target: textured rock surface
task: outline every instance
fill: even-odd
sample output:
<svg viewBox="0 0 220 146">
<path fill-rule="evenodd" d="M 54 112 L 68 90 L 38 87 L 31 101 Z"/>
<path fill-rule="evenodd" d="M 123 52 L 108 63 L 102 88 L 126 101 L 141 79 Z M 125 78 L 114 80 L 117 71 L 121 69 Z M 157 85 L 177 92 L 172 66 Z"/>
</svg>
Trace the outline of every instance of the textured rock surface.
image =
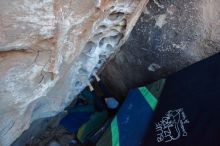
<svg viewBox="0 0 220 146">
<path fill-rule="evenodd" d="M 11 144 L 25 130 L 29 127 L 30 123 L 37 119 L 54 115 L 63 110 L 72 100 L 85 86 L 91 74 L 95 71 L 105 62 L 106 58 L 114 52 L 126 39 L 148 0 L 16 0 L 10 1 L 4 0 L 0 0 L 0 96 L 0 145 L 7 146 Z"/>
<path fill-rule="evenodd" d="M 102 73 L 102 77 L 110 87 L 115 96 L 125 95 L 128 89 L 134 87 L 142 85 L 165 76 L 168 74 L 175 72 L 191 64 L 218 52 L 220 51 L 220 1 L 218 0 L 150 0 L 146 8 L 139 19 L 128 40 L 122 47 L 119 53 L 116 54 L 115 58 L 111 60 L 109 64 L 106 65 Z"/>
</svg>

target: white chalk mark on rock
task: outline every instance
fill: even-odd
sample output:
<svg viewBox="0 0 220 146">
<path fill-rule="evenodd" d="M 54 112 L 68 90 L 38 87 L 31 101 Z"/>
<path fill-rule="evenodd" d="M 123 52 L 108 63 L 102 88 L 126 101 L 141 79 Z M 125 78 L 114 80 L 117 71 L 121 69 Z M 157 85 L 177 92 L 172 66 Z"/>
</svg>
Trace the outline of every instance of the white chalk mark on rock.
<svg viewBox="0 0 220 146">
<path fill-rule="evenodd" d="M 155 25 L 159 27 L 160 28 L 161 28 L 167 23 L 166 20 L 166 16 L 168 15 L 165 14 L 160 15 L 157 19 L 156 17 L 156 24 Z"/>
</svg>

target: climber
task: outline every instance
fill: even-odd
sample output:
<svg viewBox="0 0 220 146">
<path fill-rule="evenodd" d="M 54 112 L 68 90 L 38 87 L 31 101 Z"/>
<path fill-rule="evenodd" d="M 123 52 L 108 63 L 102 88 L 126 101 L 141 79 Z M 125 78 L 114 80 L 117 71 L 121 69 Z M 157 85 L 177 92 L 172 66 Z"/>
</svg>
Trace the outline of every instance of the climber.
<svg viewBox="0 0 220 146">
<path fill-rule="evenodd" d="M 99 86 L 102 90 L 104 93 L 104 100 L 106 104 L 108 109 L 110 109 L 110 111 L 113 110 L 117 109 L 118 105 L 119 107 L 119 103 L 116 99 L 116 98 L 113 97 L 105 85 L 98 76 L 98 75 L 94 73 L 95 74 L 93 74 Z"/>
<path fill-rule="evenodd" d="M 77 134 L 77 138 L 81 143 L 88 142 L 89 136 L 97 131 L 101 127 L 103 126 L 107 119 L 113 115 L 116 112 L 119 105 L 119 102 L 113 97 L 111 95 L 107 88 L 101 80 L 95 73 L 94 76 L 99 86 L 102 90 L 104 97 L 101 97 L 96 94 L 96 92 L 90 82 L 88 84 L 89 89 L 87 88 L 81 92 L 82 93 L 78 96 L 80 97 L 77 101 L 76 106 L 67 110 L 68 112 L 67 116 L 62 119 L 60 123 L 62 125 L 71 132 Z"/>
</svg>

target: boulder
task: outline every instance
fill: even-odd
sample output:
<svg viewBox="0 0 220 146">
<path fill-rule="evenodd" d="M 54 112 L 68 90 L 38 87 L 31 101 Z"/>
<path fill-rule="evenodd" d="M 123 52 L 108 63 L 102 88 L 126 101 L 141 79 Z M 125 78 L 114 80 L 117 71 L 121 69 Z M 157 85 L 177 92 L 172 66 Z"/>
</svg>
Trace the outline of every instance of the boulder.
<svg viewBox="0 0 220 146">
<path fill-rule="evenodd" d="M 97 71 L 103 64 L 109 56 L 115 53 L 120 46 L 124 43 L 146 4 L 148 0 L 14 0 L 12 1 L 0 0 L 0 105 L 0 145 L 4 146 L 8 146 L 26 130 L 33 121 L 41 118 L 53 116 L 62 111 L 86 85 L 90 78 L 91 74 Z"/>
</svg>

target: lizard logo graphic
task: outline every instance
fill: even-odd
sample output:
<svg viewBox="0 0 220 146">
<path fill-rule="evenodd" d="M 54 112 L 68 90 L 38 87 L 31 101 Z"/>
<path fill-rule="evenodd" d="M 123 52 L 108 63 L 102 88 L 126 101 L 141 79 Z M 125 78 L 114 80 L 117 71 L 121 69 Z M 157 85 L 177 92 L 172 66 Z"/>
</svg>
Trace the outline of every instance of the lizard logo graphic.
<svg viewBox="0 0 220 146">
<path fill-rule="evenodd" d="M 168 111 L 165 115 L 160 122 L 156 123 L 157 143 L 158 142 L 167 142 L 174 141 L 178 139 L 182 136 L 187 136 L 187 133 L 185 128 L 184 125 L 189 123 L 189 122 L 182 108 L 181 109 L 173 110 Z"/>
</svg>

